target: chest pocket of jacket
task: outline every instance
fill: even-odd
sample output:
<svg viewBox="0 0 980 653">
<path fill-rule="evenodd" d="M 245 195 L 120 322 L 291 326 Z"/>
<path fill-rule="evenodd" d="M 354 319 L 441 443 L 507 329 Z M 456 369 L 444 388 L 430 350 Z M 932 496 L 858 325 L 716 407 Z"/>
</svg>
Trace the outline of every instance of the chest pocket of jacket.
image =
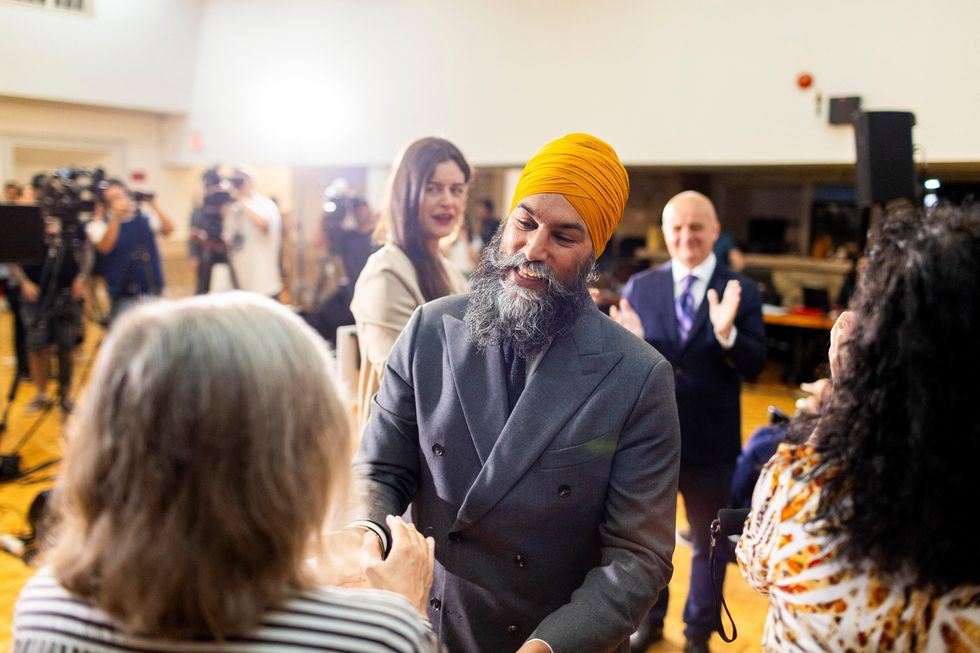
<svg viewBox="0 0 980 653">
<path fill-rule="evenodd" d="M 617 440 L 614 434 L 610 433 L 598 437 L 581 444 L 565 448 L 546 450 L 540 456 L 539 465 L 541 469 L 555 469 L 573 466 L 600 459 L 611 459 L 615 453 Z"/>
</svg>

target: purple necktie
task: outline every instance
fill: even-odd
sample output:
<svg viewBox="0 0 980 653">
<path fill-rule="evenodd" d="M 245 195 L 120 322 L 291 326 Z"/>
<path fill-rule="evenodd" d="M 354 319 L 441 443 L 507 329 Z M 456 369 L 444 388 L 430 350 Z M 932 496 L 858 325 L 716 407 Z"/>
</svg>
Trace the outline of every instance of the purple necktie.
<svg viewBox="0 0 980 653">
<path fill-rule="evenodd" d="M 685 284 L 683 291 L 675 301 L 675 311 L 677 320 L 680 342 L 684 344 L 690 333 L 695 313 L 694 300 L 692 290 L 692 286 L 697 277 L 690 273 L 684 280 Z"/>
</svg>

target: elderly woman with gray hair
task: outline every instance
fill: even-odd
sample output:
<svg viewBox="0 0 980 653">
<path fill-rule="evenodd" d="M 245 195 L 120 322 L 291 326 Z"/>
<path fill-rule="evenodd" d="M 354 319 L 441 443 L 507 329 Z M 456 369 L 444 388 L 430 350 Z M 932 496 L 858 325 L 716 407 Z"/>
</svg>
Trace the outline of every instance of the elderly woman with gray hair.
<svg viewBox="0 0 980 653">
<path fill-rule="evenodd" d="M 99 356 L 94 378 L 72 423 L 63 471 L 55 490 L 55 533 L 45 566 L 25 587 L 15 608 L 15 652 L 161 650 L 202 651 L 334 650 L 376 652 L 437 651 L 433 633 L 423 617 L 433 566 L 433 543 L 396 517 L 388 519 L 396 542 L 387 560 L 380 561 L 353 531 L 330 533 L 333 525 L 342 522 L 350 490 L 351 427 L 329 370 L 328 352 L 316 334 L 285 308 L 255 295 L 235 293 L 144 305 L 119 318 Z"/>
</svg>

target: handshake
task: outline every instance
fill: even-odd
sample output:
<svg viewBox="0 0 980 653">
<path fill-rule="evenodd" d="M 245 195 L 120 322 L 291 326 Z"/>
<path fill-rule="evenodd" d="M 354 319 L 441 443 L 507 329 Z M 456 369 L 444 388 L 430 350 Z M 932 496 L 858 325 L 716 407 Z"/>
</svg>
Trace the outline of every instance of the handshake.
<svg viewBox="0 0 980 653">
<path fill-rule="evenodd" d="M 323 549 L 313 562 L 319 582 L 342 587 L 363 587 L 392 591 L 405 597 L 424 618 L 433 576 L 435 542 L 433 538 L 422 536 L 413 524 L 407 523 L 400 517 L 388 515 L 386 522 L 392 538 L 391 549 L 387 557 L 383 559 L 379 540 L 373 532 L 352 528 L 326 534 L 323 538 Z"/>
</svg>

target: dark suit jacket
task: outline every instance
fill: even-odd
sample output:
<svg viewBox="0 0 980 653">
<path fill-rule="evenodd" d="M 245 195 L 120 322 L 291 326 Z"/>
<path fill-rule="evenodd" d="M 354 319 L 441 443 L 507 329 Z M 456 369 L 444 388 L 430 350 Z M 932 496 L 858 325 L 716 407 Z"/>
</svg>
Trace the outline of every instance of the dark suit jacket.
<svg viewBox="0 0 980 653">
<path fill-rule="evenodd" d="M 627 651 L 628 637 L 671 576 L 679 450 L 679 434 L 670 366 L 664 358 L 590 305 L 567 333 L 553 341 L 508 419 L 504 366 L 497 346 L 481 351 L 472 344 L 463 317 L 468 296 L 454 296 L 423 305 L 415 313 L 392 350 L 354 466 L 367 480 L 368 518 L 379 524 L 386 514 L 400 514 L 411 501 L 413 520 L 420 531 L 435 538 L 437 563 L 428 614 L 441 639 L 453 653 L 514 651 L 531 636 L 546 640 L 557 653 Z"/>
<path fill-rule="evenodd" d="M 707 296 L 699 305 L 688 340 L 682 345 L 679 340 L 674 302 L 674 285 L 670 262 L 656 268 L 632 275 L 622 293 L 638 314 L 643 325 L 646 340 L 665 356 L 673 365 L 682 438 L 682 462 L 700 464 L 734 461 L 741 449 L 740 388 L 741 378 L 754 379 L 765 365 L 766 349 L 760 294 L 755 283 L 743 275 L 733 272 L 719 261 L 707 287 L 715 289 L 720 298 L 729 279 L 739 279 L 742 288 L 741 299 L 735 321 L 738 333 L 732 348 L 726 351 L 718 342 L 708 316 Z"/>
</svg>

